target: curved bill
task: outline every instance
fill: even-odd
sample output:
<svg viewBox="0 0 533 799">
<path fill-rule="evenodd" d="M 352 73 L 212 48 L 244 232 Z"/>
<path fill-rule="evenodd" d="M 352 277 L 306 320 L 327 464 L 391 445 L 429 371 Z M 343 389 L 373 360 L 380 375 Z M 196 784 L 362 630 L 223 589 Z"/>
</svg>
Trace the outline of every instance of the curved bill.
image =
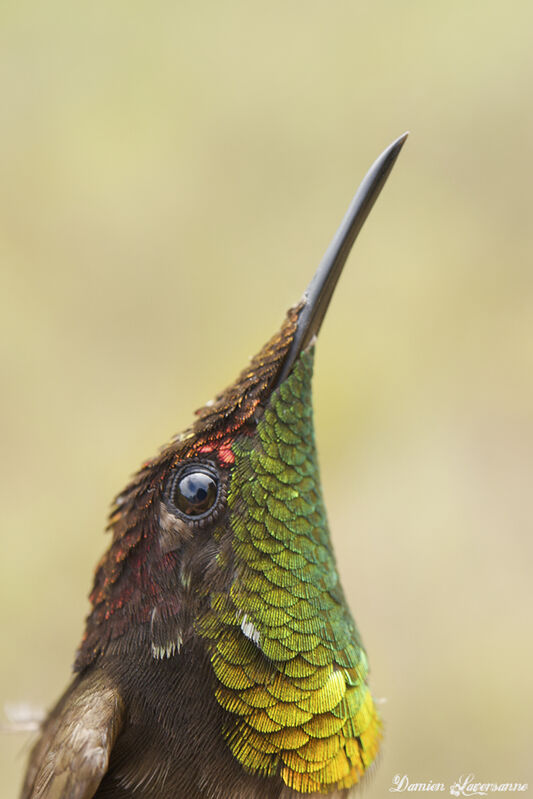
<svg viewBox="0 0 533 799">
<path fill-rule="evenodd" d="M 392 169 L 408 134 L 404 133 L 389 146 L 378 158 L 371 167 L 359 187 L 341 223 L 303 297 L 304 305 L 299 315 L 296 331 L 290 348 L 277 380 L 277 386 L 288 376 L 298 356 L 318 334 L 337 283 L 351 249 L 361 229 Z"/>
</svg>

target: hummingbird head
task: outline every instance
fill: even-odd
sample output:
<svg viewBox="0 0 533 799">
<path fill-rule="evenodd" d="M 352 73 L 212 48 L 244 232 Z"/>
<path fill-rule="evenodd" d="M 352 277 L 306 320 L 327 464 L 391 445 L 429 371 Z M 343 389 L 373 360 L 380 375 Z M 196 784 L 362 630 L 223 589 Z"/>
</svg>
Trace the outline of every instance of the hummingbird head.
<svg viewBox="0 0 533 799">
<path fill-rule="evenodd" d="M 366 683 L 366 656 L 342 591 L 331 546 L 315 448 L 311 395 L 314 343 L 349 251 L 404 143 L 404 135 L 384 152 L 369 171 L 300 303 L 289 310 L 284 323 L 232 385 L 197 412 L 195 424 L 173 439 L 156 457 L 146 462 L 127 488 L 116 499 L 110 516 L 111 544 L 97 568 L 86 629 L 74 667 L 80 671 L 106 652 L 127 656 L 145 646 L 156 660 L 186 652 L 191 640 L 202 640 L 213 668 L 217 700 L 228 714 L 224 733 L 232 752 L 247 770 L 267 775 L 280 774 L 287 785 L 306 792 L 321 791 L 327 786 L 350 787 L 375 757 L 380 726 Z"/>
<path fill-rule="evenodd" d="M 263 544 L 265 556 L 278 547 L 288 551 L 287 564 L 302 569 L 301 555 L 295 557 L 292 525 L 305 526 L 322 503 L 312 421 L 311 386 L 313 346 L 349 252 L 393 166 L 407 135 L 403 135 L 385 150 L 366 175 L 300 303 L 289 310 L 281 329 L 269 340 L 233 384 L 197 412 L 197 421 L 176 437 L 154 458 L 146 461 L 127 488 L 116 497 L 110 515 L 111 545 L 98 565 L 90 598 L 93 607 L 74 667 L 80 671 L 115 641 L 128 645 L 127 631 L 148 632 L 153 655 L 160 658 L 174 653 L 194 631 L 197 620 L 218 591 L 236 592 L 245 565 L 245 556 L 253 554 L 236 539 L 236 528 L 246 526 L 255 531 L 272 512 L 288 539 L 282 544 Z M 314 548 L 317 535 L 311 523 L 310 558 L 326 557 Z M 283 490 L 273 493 L 267 484 L 274 474 Z M 243 450 L 250 450 L 246 477 Z"/>
<path fill-rule="evenodd" d="M 128 646 L 128 632 L 137 630 L 148 636 L 153 655 L 157 658 L 171 656 L 194 633 L 195 623 L 209 605 L 209 598 L 216 591 L 229 591 L 239 575 L 234 556 L 232 519 L 239 510 L 239 502 L 232 487 L 232 479 L 239 465 L 237 451 L 244 441 L 253 442 L 294 338 L 302 305 L 290 309 L 280 330 L 260 351 L 233 384 L 196 412 L 197 419 L 191 427 L 176 436 L 156 457 L 145 462 L 130 484 L 114 500 L 108 527 L 112 534 L 111 545 L 97 567 L 94 586 L 90 596 L 93 607 L 76 661 L 76 669 L 80 670 L 105 651 L 110 643 L 117 642 L 117 647 Z"/>
</svg>

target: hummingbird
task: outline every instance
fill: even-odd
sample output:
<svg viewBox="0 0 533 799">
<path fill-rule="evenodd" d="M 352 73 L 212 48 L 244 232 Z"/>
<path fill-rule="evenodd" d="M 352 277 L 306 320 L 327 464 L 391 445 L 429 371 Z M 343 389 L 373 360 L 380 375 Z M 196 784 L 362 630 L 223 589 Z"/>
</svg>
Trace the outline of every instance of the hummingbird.
<svg viewBox="0 0 533 799">
<path fill-rule="evenodd" d="M 144 464 L 114 501 L 110 515 L 111 544 L 96 568 L 85 632 L 76 654 L 73 680 L 44 722 L 30 756 L 20 799 L 289 799 L 293 797 L 347 797 L 376 760 L 383 728 L 368 685 L 368 660 L 338 577 L 323 498 L 315 443 L 311 389 L 315 342 L 348 254 L 406 140 L 406 133 L 388 147 L 368 171 L 301 301 L 289 310 L 280 328 L 233 383 L 198 412 L 195 422 Z"/>
</svg>

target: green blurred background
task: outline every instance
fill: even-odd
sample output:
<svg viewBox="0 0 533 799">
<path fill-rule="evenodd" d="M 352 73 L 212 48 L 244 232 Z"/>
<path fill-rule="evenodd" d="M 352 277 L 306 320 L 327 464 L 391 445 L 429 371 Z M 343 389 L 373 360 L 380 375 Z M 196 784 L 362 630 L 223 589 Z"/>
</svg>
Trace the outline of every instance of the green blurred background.
<svg viewBox="0 0 533 799">
<path fill-rule="evenodd" d="M 395 774 L 448 783 L 471 771 L 480 780 L 533 782 L 532 606 L 533 328 L 532 209 L 533 65 L 531 0 L 324 2 L 90 2 L 3 0 L 0 11 L 1 480 L 2 556 L 0 563 L 0 703 L 23 701 L 48 707 L 64 687 L 83 626 L 94 565 L 108 542 L 102 534 L 109 502 L 139 463 L 190 421 L 192 411 L 228 383 L 279 324 L 287 307 L 299 298 L 367 167 L 390 141 L 408 128 L 412 134 L 359 241 L 320 338 L 315 385 L 316 419 L 325 494 L 343 581 L 369 653 L 374 693 L 382 698 L 386 729 L 381 761 L 363 796 L 385 797 Z M 5 734 L 0 737 L 2 796 L 15 798 L 31 737 Z"/>
</svg>

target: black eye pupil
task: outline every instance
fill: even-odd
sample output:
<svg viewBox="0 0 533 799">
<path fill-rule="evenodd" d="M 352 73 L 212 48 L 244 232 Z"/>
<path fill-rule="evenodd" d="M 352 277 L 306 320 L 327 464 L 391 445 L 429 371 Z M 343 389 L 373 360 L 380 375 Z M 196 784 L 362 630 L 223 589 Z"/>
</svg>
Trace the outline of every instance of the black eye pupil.
<svg viewBox="0 0 533 799">
<path fill-rule="evenodd" d="M 216 502 L 218 491 L 218 484 L 214 476 L 204 471 L 194 471 L 186 474 L 176 481 L 172 498 L 175 506 L 187 516 L 199 516 L 209 511 Z"/>
</svg>

